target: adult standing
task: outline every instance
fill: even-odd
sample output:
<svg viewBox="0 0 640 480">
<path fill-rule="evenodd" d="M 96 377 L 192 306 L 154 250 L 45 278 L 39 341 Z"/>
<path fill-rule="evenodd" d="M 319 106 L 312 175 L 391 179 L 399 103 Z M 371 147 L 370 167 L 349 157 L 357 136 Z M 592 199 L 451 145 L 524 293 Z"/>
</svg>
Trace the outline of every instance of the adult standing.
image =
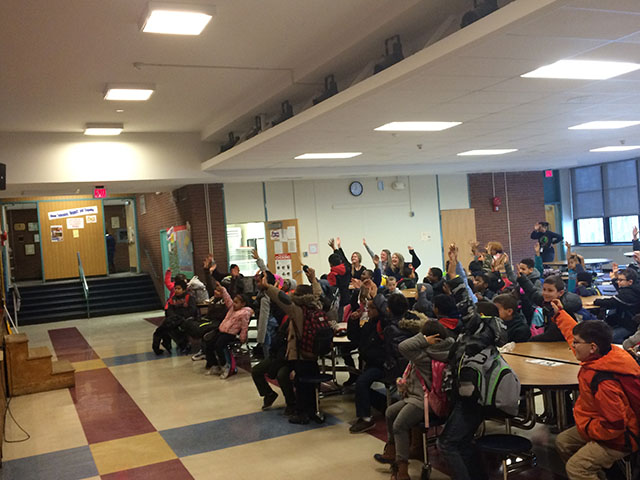
<svg viewBox="0 0 640 480">
<path fill-rule="evenodd" d="M 540 245 L 540 253 L 543 262 L 553 262 L 555 255 L 555 251 L 553 245 L 561 242 L 564 238 L 560 234 L 550 231 L 548 222 L 538 222 L 534 227 L 534 229 L 530 237 L 533 239 L 538 241 Z"/>
</svg>

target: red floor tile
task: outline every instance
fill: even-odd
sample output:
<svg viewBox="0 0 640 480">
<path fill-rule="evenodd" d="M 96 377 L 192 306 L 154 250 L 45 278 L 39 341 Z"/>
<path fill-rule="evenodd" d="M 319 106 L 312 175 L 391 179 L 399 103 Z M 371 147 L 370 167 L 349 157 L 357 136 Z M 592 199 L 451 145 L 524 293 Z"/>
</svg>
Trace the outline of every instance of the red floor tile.
<svg viewBox="0 0 640 480">
<path fill-rule="evenodd" d="M 70 390 L 82 425 L 89 444 L 121 438 L 155 431 L 154 427 L 122 386 L 108 369 L 97 369 L 76 373 L 76 386 Z"/>
<path fill-rule="evenodd" d="M 47 330 L 58 359 L 65 359 L 71 362 L 76 362 L 95 359 L 98 359 L 99 357 L 75 326 L 68 328 L 64 328 Z"/>
<path fill-rule="evenodd" d="M 165 479 L 170 480 L 193 480 L 194 477 L 190 474 L 179 459 L 168 461 L 128 470 L 100 476 L 102 480 L 149 480 L 147 479 L 161 480 Z"/>
</svg>

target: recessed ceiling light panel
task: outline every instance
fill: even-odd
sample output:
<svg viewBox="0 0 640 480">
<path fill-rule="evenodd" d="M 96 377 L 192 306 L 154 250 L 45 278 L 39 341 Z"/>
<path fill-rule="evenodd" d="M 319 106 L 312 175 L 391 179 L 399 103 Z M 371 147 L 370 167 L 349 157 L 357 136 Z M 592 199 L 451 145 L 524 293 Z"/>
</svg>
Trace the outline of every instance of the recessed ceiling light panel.
<svg viewBox="0 0 640 480">
<path fill-rule="evenodd" d="M 362 155 L 362 152 L 339 152 L 337 153 L 307 153 L 294 157 L 296 159 L 345 159 L 352 158 L 357 156 Z"/>
<path fill-rule="evenodd" d="M 561 60 L 552 64 L 541 67 L 533 71 L 521 75 L 521 77 L 528 78 L 544 78 L 567 79 L 601 80 L 611 78 L 640 69 L 640 64 L 624 62 L 596 61 L 580 60 Z"/>
<path fill-rule="evenodd" d="M 155 90 L 155 86 L 147 84 L 143 85 L 126 84 L 106 84 L 104 99 L 114 101 L 145 101 L 149 99 Z"/>
<path fill-rule="evenodd" d="M 609 146 L 597 148 L 589 150 L 591 152 L 621 152 L 633 150 L 640 149 L 640 146 L 630 145 L 620 145 L 616 146 Z"/>
<path fill-rule="evenodd" d="M 569 129 L 574 130 L 588 130 L 611 129 L 617 129 L 624 128 L 640 124 L 640 121 L 593 121 L 569 127 Z"/>
<path fill-rule="evenodd" d="M 158 2 L 149 2 L 148 7 L 142 19 L 140 29 L 146 33 L 155 33 L 181 35 L 199 35 L 208 24 L 215 13 L 215 7 L 211 5 L 185 4 L 177 4 Z"/>
<path fill-rule="evenodd" d="M 500 155 L 515 152 L 519 149 L 479 149 L 477 150 L 472 150 L 463 152 L 456 154 L 459 156 L 481 156 L 496 155 Z"/>
<path fill-rule="evenodd" d="M 374 129 L 376 131 L 390 131 L 394 132 L 411 131 L 442 131 L 459 125 L 463 122 L 428 121 L 410 121 L 408 122 L 391 122 Z"/>
<path fill-rule="evenodd" d="M 102 136 L 110 136 L 119 135 L 123 130 L 123 123 L 87 123 L 84 132 L 85 135 Z"/>
</svg>

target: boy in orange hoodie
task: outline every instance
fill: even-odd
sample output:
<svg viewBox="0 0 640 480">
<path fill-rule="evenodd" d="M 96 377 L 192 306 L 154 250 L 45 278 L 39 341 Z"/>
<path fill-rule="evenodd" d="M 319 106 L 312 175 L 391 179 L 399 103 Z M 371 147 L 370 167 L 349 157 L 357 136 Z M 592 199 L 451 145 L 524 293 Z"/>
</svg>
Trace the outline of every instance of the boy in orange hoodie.
<svg viewBox="0 0 640 480">
<path fill-rule="evenodd" d="M 566 463 L 566 469 L 569 480 L 597 480 L 604 475 L 603 468 L 610 468 L 615 461 L 638 449 L 636 439 L 640 431 L 638 419 L 631 406 L 620 381 L 615 375 L 626 375 L 638 377 L 640 373 L 640 367 L 628 352 L 612 344 L 612 329 L 605 323 L 599 320 L 584 321 L 578 324 L 563 308 L 562 304 L 558 299 L 551 302 L 555 315 L 553 319 L 574 353 L 581 366 L 578 374 L 579 388 L 579 396 L 574 407 L 575 426 L 559 434 L 556 440 L 556 446 L 561 457 Z"/>
</svg>

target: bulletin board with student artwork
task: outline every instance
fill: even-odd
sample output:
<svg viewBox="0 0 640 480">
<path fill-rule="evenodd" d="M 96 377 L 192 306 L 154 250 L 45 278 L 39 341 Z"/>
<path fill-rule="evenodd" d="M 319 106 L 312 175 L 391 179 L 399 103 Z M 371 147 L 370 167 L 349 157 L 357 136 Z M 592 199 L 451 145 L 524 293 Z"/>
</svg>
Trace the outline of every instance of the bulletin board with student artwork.
<svg viewBox="0 0 640 480">
<path fill-rule="evenodd" d="M 293 278 L 297 283 L 301 283 L 303 280 L 302 264 L 299 244 L 299 232 L 297 219 L 282 220 L 265 222 L 265 227 L 267 251 L 267 264 L 270 270 L 276 274 L 288 279 Z"/>
</svg>

